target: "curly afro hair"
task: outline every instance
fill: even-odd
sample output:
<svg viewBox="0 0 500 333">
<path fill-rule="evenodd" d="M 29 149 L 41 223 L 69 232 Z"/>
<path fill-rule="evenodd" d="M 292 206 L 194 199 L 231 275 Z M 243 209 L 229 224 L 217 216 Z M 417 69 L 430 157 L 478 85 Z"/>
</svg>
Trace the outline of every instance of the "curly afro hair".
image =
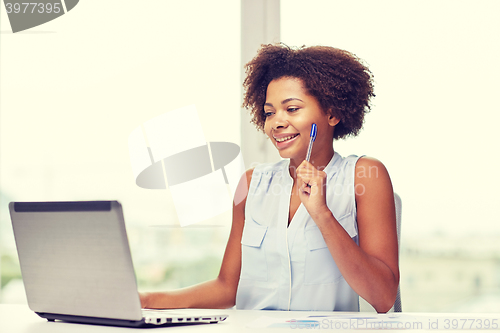
<svg viewBox="0 0 500 333">
<path fill-rule="evenodd" d="M 373 92 L 373 77 L 371 71 L 354 55 L 344 50 L 325 46 L 319 46 L 292 48 L 282 44 L 269 44 L 262 46 L 258 53 L 245 67 L 247 76 L 243 84 L 245 91 L 243 107 L 249 109 L 253 117 L 252 121 L 259 130 L 263 131 L 265 121 L 264 106 L 268 84 L 272 81 L 284 77 L 292 77 L 301 79 L 309 94 L 316 98 L 324 111 L 329 113 L 341 121 L 335 127 L 333 140 L 350 136 L 356 136 L 362 128 L 365 114 L 371 110 L 370 99 L 375 96 Z"/>
</svg>

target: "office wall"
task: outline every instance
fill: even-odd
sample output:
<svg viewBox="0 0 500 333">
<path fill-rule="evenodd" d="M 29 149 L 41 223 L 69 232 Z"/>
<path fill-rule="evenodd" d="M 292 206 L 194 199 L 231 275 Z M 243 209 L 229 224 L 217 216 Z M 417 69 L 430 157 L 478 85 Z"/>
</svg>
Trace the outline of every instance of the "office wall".
<svg viewBox="0 0 500 333">
<path fill-rule="evenodd" d="M 34 28 L 13 34 L 3 1 L 1 5 L 0 64 L 0 191 L 2 195 L 0 210 L 0 248 L 5 276 L 19 275 L 15 265 L 16 256 L 6 203 L 12 200 L 26 201 L 49 200 L 120 200 L 123 205 L 139 281 L 143 285 L 156 285 L 174 280 L 174 286 L 185 285 L 216 274 L 225 244 L 230 218 L 229 212 L 211 221 L 219 227 L 182 229 L 151 226 L 177 224 L 177 217 L 169 190 L 148 190 L 136 186 L 129 159 L 128 137 L 132 130 L 154 117 L 190 104 L 196 105 L 206 141 L 226 141 L 240 144 L 240 6 L 238 1 L 180 1 L 150 0 L 145 2 L 109 1 L 91 1 L 85 0 L 61 17 Z M 190 123 L 175 125 L 184 127 L 185 135 L 178 138 L 180 142 L 194 134 Z M 173 273 L 173 266 L 184 269 L 183 273 Z M 10 278 L 4 276 L 3 287 Z"/>
</svg>

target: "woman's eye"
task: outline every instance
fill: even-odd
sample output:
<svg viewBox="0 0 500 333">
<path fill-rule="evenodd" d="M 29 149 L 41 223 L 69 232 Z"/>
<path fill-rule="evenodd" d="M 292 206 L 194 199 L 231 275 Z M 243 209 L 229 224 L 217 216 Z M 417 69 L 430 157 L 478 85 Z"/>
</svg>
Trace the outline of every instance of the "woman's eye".
<svg viewBox="0 0 500 333">
<path fill-rule="evenodd" d="M 287 111 L 290 112 L 294 112 L 300 109 L 298 108 L 290 107 L 292 108 L 288 108 Z"/>
<path fill-rule="evenodd" d="M 265 112 L 264 115 L 266 118 L 272 115 L 274 113 L 270 112 Z"/>
</svg>

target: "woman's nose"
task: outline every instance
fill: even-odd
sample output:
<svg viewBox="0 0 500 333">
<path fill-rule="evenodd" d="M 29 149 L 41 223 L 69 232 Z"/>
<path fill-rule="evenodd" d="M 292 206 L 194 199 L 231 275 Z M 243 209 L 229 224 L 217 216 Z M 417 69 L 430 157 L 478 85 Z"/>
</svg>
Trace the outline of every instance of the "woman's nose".
<svg viewBox="0 0 500 333">
<path fill-rule="evenodd" d="M 288 125 L 288 121 L 287 120 L 286 113 L 277 111 L 273 118 L 273 122 L 272 126 L 275 130 L 276 129 L 289 126 Z"/>
</svg>

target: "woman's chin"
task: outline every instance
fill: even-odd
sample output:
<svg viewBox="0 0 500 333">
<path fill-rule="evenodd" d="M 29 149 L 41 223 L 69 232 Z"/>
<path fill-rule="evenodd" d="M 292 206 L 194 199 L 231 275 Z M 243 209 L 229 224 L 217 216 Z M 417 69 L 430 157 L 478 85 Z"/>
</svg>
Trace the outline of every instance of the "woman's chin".
<svg viewBox="0 0 500 333">
<path fill-rule="evenodd" d="M 297 154 L 292 154 L 291 152 L 284 150 L 279 150 L 278 152 L 281 158 L 284 159 L 289 159 L 293 160 L 299 158 L 295 155 Z"/>
<path fill-rule="evenodd" d="M 276 147 L 275 148 L 277 149 L 278 153 L 280 156 L 280 157 L 285 159 L 286 158 L 290 158 L 290 153 L 286 150 L 288 149 L 280 149 Z"/>
</svg>

